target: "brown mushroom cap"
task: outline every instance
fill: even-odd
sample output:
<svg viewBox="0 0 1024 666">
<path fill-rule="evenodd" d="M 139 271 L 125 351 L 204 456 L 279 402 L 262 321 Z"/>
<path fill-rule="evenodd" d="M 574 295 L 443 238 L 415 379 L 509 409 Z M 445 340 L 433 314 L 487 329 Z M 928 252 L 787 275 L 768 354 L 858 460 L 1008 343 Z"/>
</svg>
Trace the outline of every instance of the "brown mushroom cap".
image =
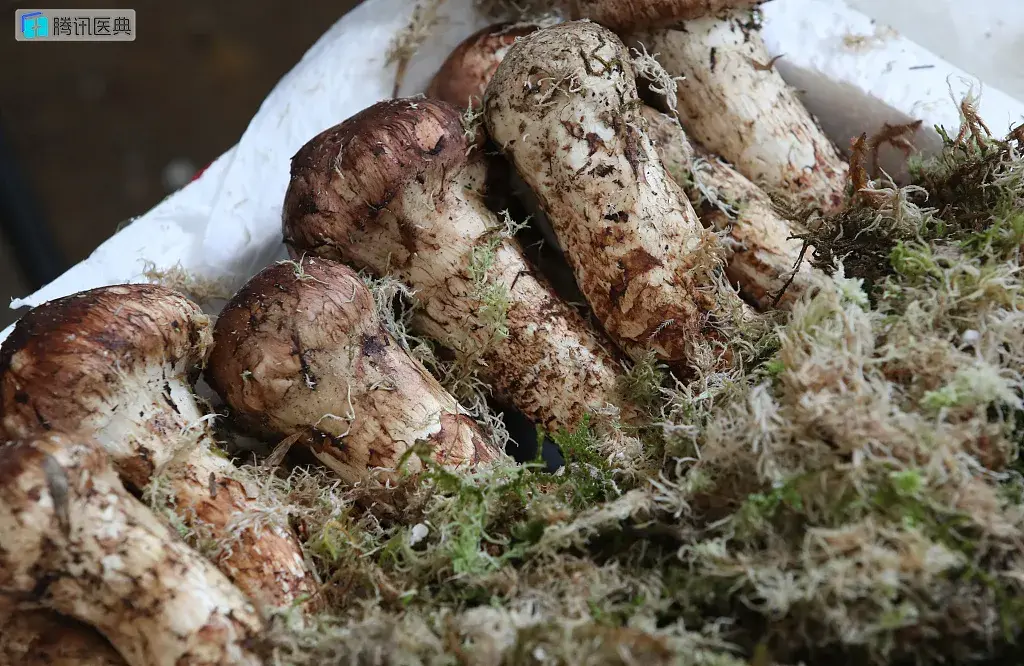
<svg viewBox="0 0 1024 666">
<path fill-rule="evenodd" d="M 292 159 L 291 180 L 284 202 L 284 238 L 290 245 L 312 249 L 322 245 L 339 223 L 362 229 L 374 222 L 381 212 L 393 205 L 403 186 L 408 182 L 443 179 L 445 173 L 456 170 L 465 163 L 469 145 L 464 134 L 460 111 L 445 102 L 419 98 L 392 100 L 377 103 L 307 142 Z M 345 192 L 337 192 L 330 182 L 336 173 L 344 174 Z M 407 236 L 415 232 L 403 226 L 398 232 Z"/>
<path fill-rule="evenodd" d="M 574 20 L 589 19 L 618 32 L 625 32 L 649 28 L 666 27 L 685 21 L 711 15 L 723 10 L 734 8 L 748 8 L 761 4 L 766 0 L 568 0 L 570 17 Z"/>
<path fill-rule="evenodd" d="M 372 295 L 357 274 L 345 265 L 310 257 L 297 264 L 283 262 L 266 268 L 251 279 L 222 311 L 215 329 L 215 346 L 205 375 L 210 384 L 233 409 L 240 425 L 263 436 L 283 437 L 297 433 L 322 462 L 350 481 L 364 475 L 369 467 L 394 467 L 406 450 L 420 440 L 432 446 L 435 459 L 446 464 L 472 464 L 494 460 L 500 454 L 484 438 L 471 418 L 460 413 L 456 401 L 387 333 L 377 317 Z"/>
<path fill-rule="evenodd" d="M 534 32 L 540 26 L 525 24 L 500 23 L 485 28 L 475 33 L 462 42 L 447 58 L 429 85 L 426 93 L 428 97 L 438 99 L 460 108 L 479 108 L 488 84 L 508 48 L 520 37 Z"/>
<path fill-rule="evenodd" d="M 114 455 L 122 475 L 135 487 L 144 486 L 154 471 L 174 457 L 174 447 L 154 447 L 152 441 L 161 437 L 180 438 L 181 428 L 176 411 L 169 408 L 177 397 L 169 379 L 194 380 L 212 342 L 208 318 L 195 303 L 177 292 L 157 285 L 133 284 L 98 288 L 48 302 L 26 313 L 0 348 L 0 403 L 5 431 L 10 438 L 23 438 L 53 431 L 99 437 Z M 107 439 L 102 435 L 113 422 L 118 423 Z"/>
</svg>

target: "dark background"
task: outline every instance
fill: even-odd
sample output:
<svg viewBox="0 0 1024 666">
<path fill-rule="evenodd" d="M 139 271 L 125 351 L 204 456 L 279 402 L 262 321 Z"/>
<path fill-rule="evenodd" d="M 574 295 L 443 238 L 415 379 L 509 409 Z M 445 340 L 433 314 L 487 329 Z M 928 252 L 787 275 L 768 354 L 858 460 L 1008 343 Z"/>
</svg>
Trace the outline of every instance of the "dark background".
<svg viewBox="0 0 1024 666">
<path fill-rule="evenodd" d="M 123 223 L 149 209 L 236 142 L 268 92 L 327 28 L 359 0 L 276 2 L 269 0 L 187 0 L 120 2 L 63 0 L 52 4 L 6 1 L 7 18 L 0 22 L 0 121 L 6 141 L 0 178 L 15 188 L 25 219 L 39 219 L 48 228 L 65 268 L 85 258 Z M 108 7 L 134 8 L 137 13 L 137 38 L 129 43 L 17 43 L 13 36 L 14 11 L 19 8 L 104 8 Z M 20 314 L 7 308 L 10 298 L 32 292 L 32 277 L 17 266 L 8 233 L 0 236 L 0 327 L 11 323 Z M 37 273 L 48 269 L 36 262 Z"/>
</svg>

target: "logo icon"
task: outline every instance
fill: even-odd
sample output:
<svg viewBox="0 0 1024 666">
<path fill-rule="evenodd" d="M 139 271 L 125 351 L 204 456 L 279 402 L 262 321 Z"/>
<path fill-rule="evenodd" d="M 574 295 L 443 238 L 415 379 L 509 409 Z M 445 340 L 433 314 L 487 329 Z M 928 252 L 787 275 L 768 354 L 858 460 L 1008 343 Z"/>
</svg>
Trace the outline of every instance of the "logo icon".
<svg viewBox="0 0 1024 666">
<path fill-rule="evenodd" d="M 25 39 L 32 39 L 49 36 L 49 23 L 48 18 L 41 12 L 37 11 L 24 14 L 21 17 L 21 32 Z"/>
</svg>

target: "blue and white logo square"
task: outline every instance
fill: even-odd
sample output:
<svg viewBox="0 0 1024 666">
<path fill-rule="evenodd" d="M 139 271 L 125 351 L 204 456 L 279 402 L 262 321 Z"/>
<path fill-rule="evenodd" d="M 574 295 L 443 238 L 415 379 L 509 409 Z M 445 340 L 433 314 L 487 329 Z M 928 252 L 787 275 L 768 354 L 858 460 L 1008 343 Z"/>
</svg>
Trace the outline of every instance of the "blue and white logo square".
<svg viewBox="0 0 1024 666">
<path fill-rule="evenodd" d="M 24 39 L 32 39 L 45 38 L 50 35 L 50 26 L 48 17 L 42 11 L 30 11 L 20 15 L 20 33 Z"/>
</svg>

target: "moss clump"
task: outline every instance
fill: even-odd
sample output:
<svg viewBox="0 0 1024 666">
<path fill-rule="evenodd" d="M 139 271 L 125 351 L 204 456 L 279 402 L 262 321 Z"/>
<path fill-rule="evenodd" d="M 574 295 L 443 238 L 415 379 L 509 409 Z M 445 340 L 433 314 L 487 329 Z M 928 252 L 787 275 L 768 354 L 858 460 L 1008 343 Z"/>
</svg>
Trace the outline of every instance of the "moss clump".
<svg viewBox="0 0 1024 666">
<path fill-rule="evenodd" d="M 912 182 L 908 187 L 897 187 L 889 180 L 870 181 L 866 164 L 882 142 L 891 141 L 899 130 L 917 126 L 889 126 L 877 137 L 862 136 L 855 143 L 851 160 L 852 204 L 834 217 L 821 221 L 805 238 L 815 249 L 813 263 L 822 270 L 833 271 L 841 260 L 849 273 L 864 279 L 870 293 L 901 265 L 907 245 L 917 248 L 934 244 L 938 253 L 950 247 L 972 257 L 983 256 L 995 260 L 1018 257 L 1024 238 L 1024 125 L 1013 130 L 1004 139 L 995 139 L 976 111 L 976 100 L 969 95 L 960 103 L 961 129 L 955 136 L 937 127 L 944 144 L 938 156 L 930 159 L 912 159 L 909 164 Z"/>
<path fill-rule="evenodd" d="M 488 232 L 472 249 L 468 270 L 472 286 L 471 297 L 480 304 L 479 317 L 490 332 L 491 340 L 501 340 L 508 336 L 507 319 L 510 303 L 507 288 L 502 282 L 495 280 L 492 274 L 497 253 L 503 244 L 514 236 L 527 223 L 516 223 L 506 210 L 503 214 L 503 223 Z"/>
<path fill-rule="evenodd" d="M 222 281 L 198 276 L 187 271 L 179 264 L 166 269 L 158 269 L 155 263 L 146 260 L 142 275 L 151 282 L 181 292 L 199 304 L 204 305 L 218 301 L 227 301 L 233 294 L 229 285 Z"/>
<path fill-rule="evenodd" d="M 1000 499 L 1000 471 L 1016 456 L 1011 434 L 1021 388 L 1014 374 L 1001 364 L 1008 348 L 1020 350 L 1021 336 L 1005 330 L 983 344 L 1003 347 L 992 355 L 965 352 L 948 316 L 951 293 L 928 292 L 928 301 L 908 297 L 898 279 L 891 280 L 876 309 L 871 308 L 861 282 L 838 274 L 833 286 L 798 306 L 783 334 L 775 381 L 746 388 L 744 398 L 715 413 L 700 438 L 701 459 L 693 465 L 711 483 L 688 503 L 702 503 L 716 520 L 700 533 L 700 542 L 682 546 L 693 576 L 704 586 L 714 583 L 691 614 L 740 613 L 749 606 L 771 624 L 755 639 L 768 642 L 775 654 L 793 657 L 833 648 L 880 664 L 899 657 L 935 661 L 948 654 L 963 660 L 1002 634 L 1004 622 L 1015 627 L 1018 618 L 1005 616 L 998 599 L 1020 593 L 1013 576 L 1023 562 L 1012 545 L 1022 528 L 1020 507 Z M 968 573 L 977 569 L 992 574 L 987 585 Z M 690 588 L 684 588 L 683 599 L 693 602 Z"/>
<path fill-rule="evenodd" d="M 272 513 L 297 529 L 321 585 L 325 613 L 303 624 L 286 608 L 274 618 L 264 646 L 274 663 L 525 664 L 786 664 L 831 661 L 854 664 L 993 662 L 1012 654 L 1024 626 L 1024 477 L 1019 452 L 1024 436 L 1024 291 L 1020 262 L 1021 158 L 1019 133 L 995 141 L 971 115 L 967 104 L 964 132 L 949 136 L 942 155 L 914 166 L 915 182 L 904 188 L 858 176 L 847 210 L 817 226 L 808 238 L 830 276 L 767 329 L 761 319 L 724 332 L 681 378 L 645 358 L 627 371 L 622 390 L 647 409 L 650 422 L 637 433 L 646 446 L 643 466 L 625 472 L 603 444 L 614 419 L 597 412 L 573 431 L 553 435 L 567 462 L 558 472 L 505 462 L 471 471 L 440 469 L 421 446 L 411 450 L 424 464 L 343 488 L 321 470 L 247 467 Z M 493 305 L 495 334 L 501 334 L 501 298 L 492 289 L 493 255 L 505 233 L 499 230 L 480 243 L 471 272 L 481 306 Z M 375 282 L 378 307 L 410 350 L 430 347 L 405 335 L 402 289 Z M 455 389 L 456 363 L 427 354 L 433 370 Z M 724 369 L 709 360 L 723 352 L 736 360 Z M 480 400 L 488 387 L 468 382 Z M 472 390 L 460 394 L 472 406 Z"/>
</svg>

